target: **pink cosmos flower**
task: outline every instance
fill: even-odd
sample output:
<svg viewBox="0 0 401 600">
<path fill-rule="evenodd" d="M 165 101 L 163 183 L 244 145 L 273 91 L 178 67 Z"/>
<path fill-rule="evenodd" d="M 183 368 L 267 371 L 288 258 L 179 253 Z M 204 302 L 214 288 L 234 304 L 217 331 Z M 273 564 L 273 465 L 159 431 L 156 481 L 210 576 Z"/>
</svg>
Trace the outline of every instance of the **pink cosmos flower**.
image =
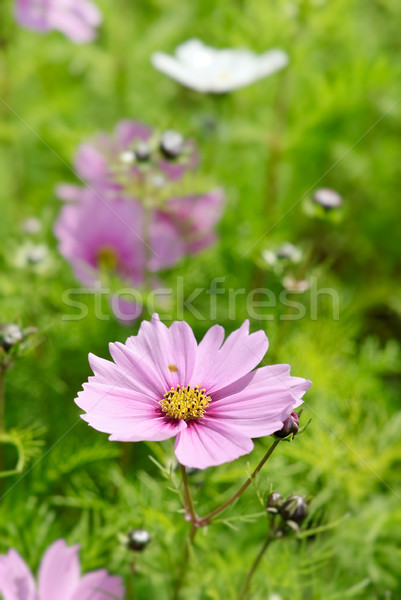
<svg viewBox="0 0 401 600">
<path fill-rule="evenodd" d="M 48 32 L 52 30 L 57 30 L 61 32 L 76 43 L 83 43 L 91 41 L 96 37 L 96 28 L 102 23 L 102 16 L 96 5 L 90 0 L 16 0 L 15 7 L 15 16 L 20 25 L 27 28 L 41 32 Z"/>
<path fill-rule="evenodd" d="M 152 213 L 148 238 L 143 230 L 144 220 L 144 208 L 138 201 L 125 199 L 112 190 L 106 192 L 82 187 L 80 202 L 67 203 L 63 206 L 54 230 L 59 243 L 60 253 L 72 264 L 76 277 L 84 284 L 89 285 L 99 277 L 99 272 L 102 267 L 118 275 L 121 280 L 132 286 L 142 285 L 144 279 L 146 263 L 149 270 L 155 272 L 173 265 L 186 253 L 196 251 L 206 244 L 211 242 L 213 232 L 210 227 L 211 218 L 207 211 L 200 215 L 195 225 L 187 220 L 184 208 L 182 219 L 178 219 L 175 213 L 171 214 L 158 211 Z M 205 196 L 205 202 L 211 205 L 220 203 L 220 191 Z M 199 201 L 194 200 L 194 208 L 199 211 Z"/>
<path fill-rule="evenodd" d="M 68 547 L 63 539 L 59 539 L 48 548 L 42 559 L 39 569 L 37 586 L 30 570 L 17 551 L 10 549 L 6 555 L 0 555 L 0 593 L 7 600 L 123 600 L 125 592 L 120 577 L 111 576 L 105 569 L 93 571 L 81 576 L 78 554 L 79 546 Z"/>
<path fill-rule="evenodd" d="M 143 322 L 137 336 L 129 337 L 125 344 L 117 343 L 109 344 L 113 363 L 90 354 L 89 359 L 94 374 L 83 387 L 75 402 L 86 412 L 81 417 L 97 430 L 111 434 L 109 439 L 119 441 L 160 441 L 176 437 L 175 452 L 178 460 L 184 465 L 201 469 L 233 460 L 253 450 L 252 438 L 269 435 L 281 429 L 283 422 L 302 401 L 302 397 L 312 383 L 302 378 L 290 377 L 288 365 L 265 366 L 253 371 L 268 349 L 268 340 L 263 330 L 250 334 L 248 320 L 224 341 L 224 329 L 218 325 L 211 327 L 198 345 L 189 324 L 176 321 L 169 328 L 160 321 L 158 315 L 153 315 L 151 322 Z"/>
<path fill-rule="evenodd" d="M 205 194 L 173 195 L 165 197 L 159 188 L 165 181 L 172 185 L 171 192 L 176 191 L 176 184 L 188 169 L 193 169 L 197 161 L 197 154 L 192 142 L 182 141 L 182 153 L 184 162 L 164 159 L 161 151 L 156 152 L 156 159 L 145 163 L 145 172 L 133 154 L 139 150 L 144 151 L 138 144 L 152 145 L 152 130 L 142 123 L 125 120 L 117 125 L 114 135 L 100 134 L 91 142 L 82 144 L 75 159 L 75 168 L 79 176 L 88 186 L 83 187 L 67 184 L 60 184 L 56 191 L 58 196 L 69 204 L 64 206 L 55 227 L 56 236 L 59 240 L 61 254 L 70 261 L 79 280 L 84 283 L 96 279 L 100 260 L 113 254 L 115 270 L 120 277 L 132 285 L 139 285 L 143 282 L 145 270 L 155 271 L 173 266 L 186 254 L 196 253 L 212 244 L 216 238 L 214 228 L 222 213 L 225 195 L 220 188 Z M 145 219 L 149 230 L 145 232 L 144 201 L 150 200 L 150 219 Z M 170 132 L 170 140 L 176 138 L 180 135 Z M 146 177 L 146 192 L 140 187 Z M 142 199 L 141 192 L 147 197 Z"/>
</svg>

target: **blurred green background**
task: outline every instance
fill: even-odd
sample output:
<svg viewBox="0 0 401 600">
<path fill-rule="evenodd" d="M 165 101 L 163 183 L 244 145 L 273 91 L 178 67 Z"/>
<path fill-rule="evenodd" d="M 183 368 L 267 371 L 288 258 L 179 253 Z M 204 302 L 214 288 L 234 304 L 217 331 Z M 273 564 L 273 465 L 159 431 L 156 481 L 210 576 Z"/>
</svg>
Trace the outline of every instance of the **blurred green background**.
<svg viewBox="0 0 401 600">
<path fill-rule="evenodd" d="M 137 331 L 138 323 L 128 328 L 112 319 L 100 320 L 95 317 L 93 297 L 87 295 L 88 316 L 81 320 L 66 320 L 63 291 L 79 287 L 68 264 L 58 255 L 52 228 L 61 206 L 53 191 L 60 181 L 77 182 L 70 166 L 78 144 L 100 130 L 111 132 L 120 118 L 138 119 L 160 130 L 171 127 L 195 139 L 201 149 L 201 172 L 207 190 L 211 181 L 226 188 L 227 201 L 217 244 L 196 257 L 190 257 L 161 277 L 168 287 L 182 277 L 187 296 L 195 288 L 209 288 L 212 278 L 223 277 L 226 290 L 269 288 L 278 296 L 282 290 L 282 275 L 267 265 L 262 256 L 288 240 L 304 252 L 301 264 L 283 267 L 295 279 L 314 280 L 319 289 L 330 288 L 339 300 L 339 319 L 334 318 L 331 297 L 320 294 L 314 319 L 312 291 L 288 296 L 306 307 L 303 319 L 283 320 L 293 310 L 282 304 L 257 310 L 261 317 L 251 319 L 251 329 L 265 329 L 271 342 L 265 363 L 290 362 L 293 374 L 313 380 L 301 422 L 313 419 L 305 434 L 292 444 L 281 444 L 259 480 L 219 522 L 199 537 L 183 599 L 233 599 L 263 541 L 267 525 L 262 502 L 271 489 L 312 496 L 310 525 L 335 525 L 317 535 L 277 543 L 267 552 L 253 582 L 251 598 L 263 600 L 278 594 L 282 600 L 365 598 L 401 598 L 401 406 L 400 187 L 401 85 L 401 6 L 397 0 L 240 0 L 179 2 L 170 0 L 95 0 L 105 17 L 97 42 L 78 47 L 58 33 L 42 35 L 22 29 L 12 20 L 12 2 L 1 0 L 0 97 L 0 320 L 38 328 L 31 347 L 7 375 L 6 423 L 32 456 L 21 474 L 1 480 L 0 552 L 14 546 L 36 568 L 44 549 L 58 536 L 81 544 L 84 569 L 103 567 L 126 577 L 129 597 L 144 598 L 170 599 L 172 579 L 178 569 L 187 527 L 172 482 L 165 479 L 147 455 L 167 464 L 173 456 L 172 443 L 117 445 L 82 422 L 73 399 L 89 374 L 88 351 L 107 358 L 109 341 L 122 341 Z M 216 47 L 246 47 L 258 52 L 277 46 L 289 52 L 289 68 L 244 89 L 220 97 L 199 94 L 183 88 L 151 67 L 149 56 L 156 50 L 172 52 L 178 43 L 195 36 Z M 195 473 L 191 478 L 198 508 L 202 515 L 228 496 L 247 475 L 247 462 L 255 467 L 271 442 L 261 439 L 252 454 L 222 467 Z M 217 314 L 210 319 L 211 294 L 202 293 L 193 304 L 205 319 L 183 312 L 199 339 L 213 322 L 221 322 L 229 333 L 248 316 L 243 294 L 238 296 L 234 315 L 229 309 L 228 293 L 216 296 Z M 118 540 L 118 534 L 140 526 L 150 530 L 153 542 L 138 559 L 138 574 L 131 576 L 132 556 Z M 308 211 L 310 196 L 317 187 L 332 187 L 344 197 L 344 207 L 334 216 Z M 47 258 L 33 265 L 26 257 L 32 244 L 46 244 Z M 42 230 L 32 237 L 23 232 L 21 223 L 32 215 L 42 220 Z M 8 448 L 5 459 L 11 463 L 16 458 Z"/>
</svg>

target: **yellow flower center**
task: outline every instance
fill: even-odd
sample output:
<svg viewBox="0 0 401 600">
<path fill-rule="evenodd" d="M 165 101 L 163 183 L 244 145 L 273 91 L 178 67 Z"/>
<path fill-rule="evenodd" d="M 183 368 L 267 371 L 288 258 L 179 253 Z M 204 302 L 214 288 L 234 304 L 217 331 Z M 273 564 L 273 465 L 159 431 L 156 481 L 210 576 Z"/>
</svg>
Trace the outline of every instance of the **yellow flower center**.
<svg viewBox="0 0 401 600">
<path fill-rule="evenodd" d="M 189 386 L 185 387 L 178 385 L 164 394 L 163 398 L 159 403 L 163 411 L 168 417 L 187 420 L 205 416 L 205 411 L 212 399 L 205 394 L 205 389 L 197 385 L 193 388 Z"/>
<path fill-rule="evenodd" d="M 107 270 L 115 270 L 118 264 L 118 258 L 117 254 L 115 250 L 112 246 L 104 245 L 97 253 L 97 260 L 100 267 Z"/>
</svg>

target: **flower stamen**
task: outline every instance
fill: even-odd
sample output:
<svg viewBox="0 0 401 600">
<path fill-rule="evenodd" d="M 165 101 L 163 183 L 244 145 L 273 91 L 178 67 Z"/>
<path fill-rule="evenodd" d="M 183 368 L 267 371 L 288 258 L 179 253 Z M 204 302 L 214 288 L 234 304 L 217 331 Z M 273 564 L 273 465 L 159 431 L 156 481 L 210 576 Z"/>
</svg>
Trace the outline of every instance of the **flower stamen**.
<svg viewBox="0 0 401 600">
<path fill-rule="evenodd" d="M 205 389 L 197 385 L 193 387 L 188 386 L 184 387 L 177 385 L 164 394 L 163 398 L 159 403 L 163 412 L 166 413 L 167 417 L 187 420 L 195 418 L 203 417 L 208 406 L 211 400 L 210 396 L 206 396 Z"/>
</svg>

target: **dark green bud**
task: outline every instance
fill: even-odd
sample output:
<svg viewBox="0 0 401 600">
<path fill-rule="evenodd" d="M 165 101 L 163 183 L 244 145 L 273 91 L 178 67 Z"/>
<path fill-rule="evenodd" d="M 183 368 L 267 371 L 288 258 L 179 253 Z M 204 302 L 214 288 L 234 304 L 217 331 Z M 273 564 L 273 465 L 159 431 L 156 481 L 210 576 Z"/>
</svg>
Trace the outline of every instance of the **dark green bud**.
<svg viewBox="0 0 401 600">
<path fill-rule="evenodd" d="M 343 201 L 341 196 L 335 191 L 331 189 L 327 188 L 321 188 L 316 190 L 313 196 L 314 202 L 318 204 L 328 211 L 333 209 L 338 208 L 342 205 Z"/>
<path fill-rule="evenodd" d="M 142 162 L 149 160 L 149 159 L 151 155 L 151 149 L 148 143 L 144 141 L 139 141 L 136 145 L 134 153 L 136 158 L 139 162 L 144 161 Z"/>
<path fill-rule="evenodd" d="M 303 522 L 306 517 L 308 513 L 308 506 L 307 502 L 303 496 L 292 494 L 285 500 L 280 509 L 280 514 L 283 520 L 293 522 L 299 525 Z"/>
<path fill-rule="evenodd" d="M 151 537 L 148 531 L 143 529 L 133 529 L 128 536 L 128 546 L 131 550 L 140 552 L 144 550 L 149 543 L 151 539 Z"/>
<path fill-rule="evenodd" d="M 289 242 L 285 242 L 276 249 L 276 257 L 280 259 L 285 259 L 289 260 L 293 262 L 298 262 L 301 258 L 302 254 L 299 248 L 298 248 L 293 244 Z"/>
<path fill-rule="evenodd" d="M 160 148 L 165 157 L 169 159 L 173 159 L 178 157 L 181 153 L 183 149 L 184 144 L 184 140 L 183 136 L 179 133 L 172 130 L 168 130 L 162 134 L 160 142 Z"/>
<path fill-rule="evenodd" d="M 278 513 L 283 503 L 283 499 L 280 493 L 276 491 L 273 491 L 268 497 L 266 507 L 267 512 L 270 512 L 274 514 Z"/>
<path fill-rule="evenodd" d="M 22 341 L 24 337 L 23 333 L 17 325 L 13 324 L 4 324 L 0 326 L 0 347 L 7 352 L 11 350 L 15 346 Z"/>
</svg>

